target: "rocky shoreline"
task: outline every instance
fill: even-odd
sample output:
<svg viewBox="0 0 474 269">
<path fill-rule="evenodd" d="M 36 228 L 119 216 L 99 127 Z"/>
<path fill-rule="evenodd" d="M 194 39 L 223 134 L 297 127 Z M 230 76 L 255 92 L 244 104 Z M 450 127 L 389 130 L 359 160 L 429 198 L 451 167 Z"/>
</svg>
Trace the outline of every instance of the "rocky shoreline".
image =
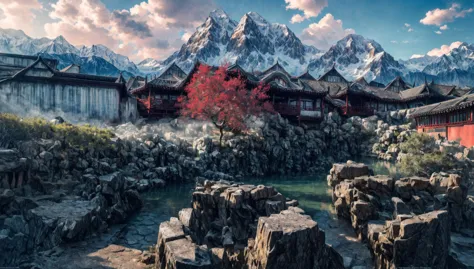
<svg viewBox="0 0 474 269">
<path fill-rule="evenodd" d="M 43 252 L 67 244 L 77 242 L 109 230 L 116 224 L 124 223 L 141 208 L 142 202 L 139 193 L 162 187 L 168 182 L 191 181 L 200 176 L 210 179 L 223 179 L 230 180 L 247 176 L 259 176 L 313 173 L 320 171 L 336 160 L 342 160 L 369 150 L 370 145 L 367 139 L 371 134 L 366 128 L 367 122 L 359 118 L 352 118 L 344 122 L 336 113 L 330 113 L 329 117 L 318 126 L 295 126 L 279 116 L 272 116 L 265 121 L 259 122 L 248 135 L 228 135 L 223 149 L 218 148 L 212 129 L 207 124 L 191 124 L 175 119 L 165 124 L 170 128 L 164 134 L 160 125 L 144 125 L 139 129 L 128 124 L 112 128 L 118 136 L 100 147 L 75 146 L 65 143 L 66 139 L 60 137 L 54 140 L 37 138 L 33 140 L 19 141 L 8 149 L 0 149 L 0 254 L 0 266 L 27 265 L 32 253 Z"/>
<path fill-rule="evenodd" d="M 129 264 L 134 268 L 144 268 L 153 261 L 153 250 L 142 251 L 124 246 L 95 242 L 95 238 L 107 237 L 106 242 L 118 242 L 123 232 L 119 225 L 127 222 L 144 205 L 140 194 L 169 184 L 200 179 L 202 185 L 195 190 L 193 208 L 184 210 L 168 224 L 173 230 L 178 226 L 182 228 L 179 237 L 180 243 L 173 247 L 159 241 L 156 263 L 165 264 L 176 264 L 176 259 L 171 257 L 189 254 L 181 252 L 183 245 L 208 258 L 202 265 L 239 268 L 244 265 L 250 268 L 274 268 L 275 261 L 282 261 L 290 267 L 300 260 L 316 268 L 370 268 L 372 263 L 368 249 L 362 248 L 356 238 L 350 243 L 338 242 L 338 234 L 347 232 L 342 224 L 317 224 L 296 207 L 297 201 L 288 201 L 272 187 L 235 184 L 230 182 L 245 177 L 256 177 L 274 175 L 313 174 L 325 170 L 335 162 L 371 154 L 373 144 L 389 130 L 398 135 L 385 147 L 398 142 L 400 133 L 375 117 L 364 119 L 357 117 L 344 120 L 334 112 L 318 126 L 295 126 L 279 116 L 273 116 L 263 121 L 257 121 L 248 134 L 226 134 L 224 147 L 219 149 L 213 128 L 204 123 L 194 123 L 172 120 L 155 124 L 136 125 L 127 124 L 111 128 L 117 136 L 101 147 L 71 146 L 62 139 L 51 140 L 38 138 L 33 140 L 19 141 L 11 149 L 0 149 L 0 266 L 20 266 L 24 268 L 50 268 L 54 264 L 77 259 L 67 248 L 78 248 L 84 256 L 90 250 L 80 242 L 98 247 L 94 255 L 107 255 L 107 260 Z M 450 227 L 457 226 L 450 235 L 449 258 L 464 264 L 466 244 L 465 235 L 472 227 L 463 227 L 464 218 L 473 219 L 473 196 L 466 197 L 464 183 L 453 186 L 449 174 L 440 173 L 432 177 L 440 194 L 430 190 L 408 189 L 412 184 L 419 186 L 411 179 L 399 181 L 406 193 L 398 193 L 394 181 L 383 177 L 371 177 L 367 167 L 362 166 L 361 171 L 350 169 L 349 176 L 339 171 L 330 184 L 334 189 L 335 206 L 341 219 L 349 220 L 362 241 L 370 242 L 373 254 L 380 246 L 379 235 L 390 227 L 369 225 L 370 220 L 397 220 L 408 208 L 414 217 L 438 210 L 446 210 Z M 298 240 L 298 244 L 276 246 L 268 243 L 269 237 L 278 240 Z M 392 257 L 375 254 L 378 264 L 393 264 Z M 444 214 L 419 217 L 421 222 L 430 219 L 441 219 L 444 226 Z M 304 251 L 293 252 L 300 244 L 306 246 Z M 276 247 L 282 250 L 273 254 L 268 251 Z M 400 211 L 394 216 L 392 203 Z M 287 235 L 279 229 L 295 230 Z M 155 238 L 147 238 L 146 242 L 155 243 Z M 289 216 L 298 222 L 287 222 Z M 354 248 L 360 249 L 356 256 L 353 252 Z M 463 198 L 454 202 L 459 193 Z M 353 180 L 365 176 L 365 181 Z M 406 201 L 411 194 L 415 200 Z M 386 236 L 395 243 L 396 238 Z M 72 264 L 63 268 L 76 268 Z M 279 223 L 274 228 L 270 223 Z M 446 197 L 438 201 L 443 193 Z M 158 224 L 150 220 L 152 226 Z M 286 252 L 295 254 L 289 257 Z"/>
<path fill-rule="evenodd" d="M 193 207 L 181 210 L 178 218 L 172 218 L 168 221 L 160 224 L 156 254 L 155 268 L 294 268 L 344 268 L 342 257 L 331 247 L 325 243 L 325 234 L 309 216 L 305 215 L 303 210 L 297 207 L 298 201 L 287 199 L 273 187 L 237 184 L 232 182 L 204 180 L 197 186 L 193 195 Z"/>
<path fill-rule="evenodd" d="M 338 216 L 342 219 L 349 221 L 361 240 L 365 241 L 371 250 L 374 258 L 376 268 L 423 267 L 434 268 L 472 268 L 474 264 L 472 253 L 474 253 L 474 210 L 474 196 L 468 196 L 468 181 L 457 174 L 435 173 L 430 178 L 412 177 L 397 179 L 388 176 L 372 175 L 368 167 L 363 164 L 349 162 L 345 164 L 335 164 L 328 175 L 328 183 L 333 189 L 333 201 Z"/>
</svg>

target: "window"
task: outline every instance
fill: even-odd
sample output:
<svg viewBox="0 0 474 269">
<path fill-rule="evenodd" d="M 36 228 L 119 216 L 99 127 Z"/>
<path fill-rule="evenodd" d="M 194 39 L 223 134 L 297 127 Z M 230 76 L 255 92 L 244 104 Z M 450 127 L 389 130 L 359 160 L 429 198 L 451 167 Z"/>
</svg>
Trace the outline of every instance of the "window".
<svg viewBox="0 0 474 269">
<path fill-rule="evenodd" d="M 297 104 L 297 100 L 295 99 L 290 99 L 289 102 L 290 107 L 291 106 L 295 106 L 296 108 Z"/>
<path fill-rule="evenodd" d="M 317 99 L 315 102 L 315 107 L 316 109 L 320 109 L 321 107 L 321 99 Z"/>
<path fill-rule="evenodd" d="M 302 100 L 301 102 L 301 106 L 302 110 L 311 110 L 315 109 L 313 107 L 313 101 L 311 100 Z"/>
</svg>

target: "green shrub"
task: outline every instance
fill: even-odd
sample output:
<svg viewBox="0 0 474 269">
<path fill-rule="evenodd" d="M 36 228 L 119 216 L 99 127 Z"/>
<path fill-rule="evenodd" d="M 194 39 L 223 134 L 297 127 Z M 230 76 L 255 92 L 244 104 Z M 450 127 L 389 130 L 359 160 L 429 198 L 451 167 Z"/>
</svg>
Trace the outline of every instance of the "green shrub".
<svg viewBox="0 0 474 269">
<path fill-rule="evenodd" d="M 67 123 L 57 124 L 52 124 L 41 118 L 27 118 L 23 119 L 15 115 L 9 114 L 0 114 L 0 147 L 13 147 L 17 142 L 35 139 L 52 139 L 61 141 L 66 147 L 66 145 L 83 149 L 91 147 L 100 150 L 102 150 L 113 147 L 110 139 L 115 135 L 107 130 L 88 125 L 72 125 Z"/>
<path fill-rule="evenodd" d="M 400 144 L 401 151 L 407 154 L 402 156 L 398 165 L 401 173 L 407 175 L 429 176 L 434 172 L 453 169 L 455 164 L 451 157 L 445 152 L 440 151 L 435 142 L 435 139 L 426 134 L 413 133 L 405 142 Z"/>
</svg>

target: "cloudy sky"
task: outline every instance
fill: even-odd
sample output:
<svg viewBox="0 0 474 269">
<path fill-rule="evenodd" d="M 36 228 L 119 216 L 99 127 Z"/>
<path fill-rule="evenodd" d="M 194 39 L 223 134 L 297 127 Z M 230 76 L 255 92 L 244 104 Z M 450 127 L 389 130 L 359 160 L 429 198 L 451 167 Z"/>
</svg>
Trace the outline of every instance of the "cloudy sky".
<svg viewBox="0 0 474 269">
<path fill-rule="evenodd" d="M 103 44 L 117 52 L 128 56 L 135 62 L 149 57 L 163 60 L 182 45 L 197 26 L 201 24 L 212 9 L 221 8 L 237 21 L 248 11 L 258 12 L 269 21 L 286 24 L 307 44 L 311 44 L 321 49 L 325 49 L 349 33 L 356 33 L 375 40 L 396 58 L 409 58 L 418 55 L 440 55 L 463 42 L 474 43 L 474 0 L 458 0 L 452 1 L 438 0 L 252 0 L 14 0 L 0 0 L 0 27 L 20 29 L 32 37 L 46 37 L 53 38 L 61 34 L 70 42 L 75 45 Z"/>
</svg>

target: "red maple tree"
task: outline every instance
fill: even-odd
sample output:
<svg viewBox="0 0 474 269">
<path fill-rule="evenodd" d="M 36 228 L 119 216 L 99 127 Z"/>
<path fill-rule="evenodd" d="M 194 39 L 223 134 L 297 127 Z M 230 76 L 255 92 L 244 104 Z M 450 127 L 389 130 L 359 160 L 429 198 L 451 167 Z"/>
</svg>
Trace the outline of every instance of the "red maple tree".
<svg viewBox="0 0 474 269">
<path fill-rule="evenodd" d="M 185 89 L 187 95 L 183 96 L 178 99 L 181 105 L 181 114 L 195 119 L 206 120 L 210 120 L 220 131 L 220 143 L 221 147 L 224 130 L 227 129 L 233 131 L 242 131 L 247 129 L 246 123 L 249 117 L 259 115 L 263 112 L 274 112 L 273 107 L 271 103 L 267 101 L 269 97 L 267 94 L 269 87 L 260 85 L 249 91 L 246 87 L 245 81 L 240 75 L 233 77 L 229 77 L 226 72 L 227 68 L 222 66 L 214 70 L 209 66 L 201 64 L 188 85 Z"/>
</svg>

